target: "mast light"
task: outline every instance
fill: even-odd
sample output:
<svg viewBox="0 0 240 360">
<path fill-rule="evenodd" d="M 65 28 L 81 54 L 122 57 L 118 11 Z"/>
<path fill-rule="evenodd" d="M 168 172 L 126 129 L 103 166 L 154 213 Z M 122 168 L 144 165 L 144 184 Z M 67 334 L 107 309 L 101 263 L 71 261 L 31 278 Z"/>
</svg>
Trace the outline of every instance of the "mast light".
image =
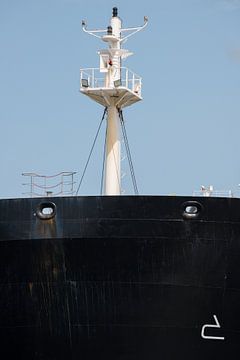
<svg viewBox="0 0 240 360">
<path fill-rule="evenodd" d="M 117 7 L 113 7 L 113 12 L 112 16 L 115 17 L 119 16 L 118 15 L 118 8 Z"/>
<path fill-rule="evenodd" d="M 82 87 L 86 88 L 89 87 L 88 80 L 86 79 L 81 79 L 81 83 Z"/>
<path fill-rule="evenodd" d="M 119 87 L 123 85 L 122 84 L 121 79 L 118 79 L 114 81 L 114 85 L 115 87 Z"/>
<path fill-rule="evenodd" d="M 108 35 L 112 35 L 112 26 L 108 26 L 107 29 L 107 33 Z"/>
</svg>

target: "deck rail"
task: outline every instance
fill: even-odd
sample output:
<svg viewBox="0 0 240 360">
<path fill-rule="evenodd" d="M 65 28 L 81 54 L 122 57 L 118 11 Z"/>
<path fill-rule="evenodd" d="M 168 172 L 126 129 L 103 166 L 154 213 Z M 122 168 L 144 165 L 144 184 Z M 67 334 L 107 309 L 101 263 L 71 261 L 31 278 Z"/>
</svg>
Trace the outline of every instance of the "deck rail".
<svg viewBox="0 0 240 360">
<path fill-rule="evenodd" d="M 87 88 L 109 88 L 106 84 L 106 76 L 103 75 L 107 73 L 100 72 L 99 68 L 85 68 L 80 70 L 80 90 Z M 124 87 L 136 93 L 141 97 L 142 78 L 131 70 L 125 67 L 120 67 L 120 73 L 121 71 L 120 79 L 117 79 L 114 83 L 110 88 L 119 87 Z"/>
</svg>

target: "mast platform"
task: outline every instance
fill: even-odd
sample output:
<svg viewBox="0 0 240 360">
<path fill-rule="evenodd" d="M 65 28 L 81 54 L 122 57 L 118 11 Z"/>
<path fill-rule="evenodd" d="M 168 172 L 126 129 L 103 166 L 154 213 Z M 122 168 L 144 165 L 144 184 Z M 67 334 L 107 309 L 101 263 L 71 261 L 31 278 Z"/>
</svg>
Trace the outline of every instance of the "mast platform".
<svg viewBox="0 0 240 360">
<path fill-rule="evenodd" d="M 112 105 L 119 108 L 123 108 L 131 105 L 141 100 L 142 100 L 141 94 L 141 90 L 142 80 L 138 75 L 134 73 L 129 69 L 125 67 L 121 67 L 121 78 L 109 84 L 106 84 L 106 79 L 103 75 L 99 70 L 99 68 L 94 68 L 80 69 L 80 92 L 88 96 L 92 99 L 105 107 Z"/>
</svg>

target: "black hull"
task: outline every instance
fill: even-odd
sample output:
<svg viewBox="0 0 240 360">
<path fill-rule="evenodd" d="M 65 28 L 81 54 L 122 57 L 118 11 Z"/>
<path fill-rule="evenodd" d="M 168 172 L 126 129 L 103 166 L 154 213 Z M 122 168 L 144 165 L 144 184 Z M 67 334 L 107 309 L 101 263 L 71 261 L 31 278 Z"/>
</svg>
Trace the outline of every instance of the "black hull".
<svg viewBox="0 0 240 360">
<path fill-rule="evenodd" d="M 114 360 L 168 360 L 183 359 L 187 360 L 238 359 L 240 352 L 240 200 L 219 198 L 153 197 L 78 197 L 46 199 L 0 200 L 0 359 L 83 360 L 97 359 Z M 49 200 L 56 204 L 56 216 L 50 219 L 42 219 L 38 216 L 39 204 Z M 199 216 L 185 216 L 184 209 L 194 200 L 198 200 Z"/>
</svg>

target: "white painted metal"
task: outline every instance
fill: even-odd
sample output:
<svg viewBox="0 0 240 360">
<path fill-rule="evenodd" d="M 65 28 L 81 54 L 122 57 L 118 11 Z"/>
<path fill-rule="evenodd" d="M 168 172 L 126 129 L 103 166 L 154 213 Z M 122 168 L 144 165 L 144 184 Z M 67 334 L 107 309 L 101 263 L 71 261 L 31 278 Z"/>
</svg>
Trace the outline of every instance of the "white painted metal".
<svg viewBox="0 0 240 360">
<path fill-rule="evenodd" d="M 206 186 L 201 186 L 201 188 L 202 189 L 193 191 L 193 196 L 211 197 L 234 197 L 234 192 L 231 190 L 215 190 L 211 184 L 210 186 L 204 187 Z"/>
<path fill-rule="evenodd" d="M 121 145 L 120 132 L 120 124 L 118 111 L 115 105 L 113 105 L 108 107 L 107 131 L 106 146 L 106 158 L 105 181 L 105 195 L 119 195 L 121 192 L 121 187 L 120 154 Z"/>
<path fill-rule="evenodd" d="M 127 50 L 121 49 L 121 43 L 135 33 L 143 29 L 147 24 L 148 19 L 144 16 L 144 26 L 122 29 L 122 21 L 117 15 L 117 9 L 113 8 L 113 13 L 108 30 L 87 30 L 85 21 L 82 22 L 83 30 L 87 33 L 101 39 L 108 44 L 108 49 L 100 50 L 98 53 L 100 57 L 100 66 L 98 70 L 99 74 L 97 76 L 97 69 L 91 68 L 80 70 L 80 91 L 102 105 L 108 108 L 107 115 L 106 161 L 105 174 L 105 195 L 120 195 L 121 191 L 120 154 L 120 146 L 121 142 L 120 135 L 120 127 L 119 110 L 124 107 L 128 106 L 142 99 L 141 94 L 141 86 L 142 82 L 140 77 L 132 72 L 128 69 L 121 67 L 121 61 L 133 54 Z M 129 33 L 124 37 L 120 36 L 125 32 Z"/>
<path fill-rule="evenodd" d="M 120 131 L 120 121 L 117 107 L 113 104 L 108 106 L 107 121 L 107 127 L 106 150 L 106 161 L 105 184 L 105 195 L 121 195 L 121 188 L 120 179 L 121 175 L 120 170 L 120 146 L 121 142 Z M 109 48 L 110 50 L 114 50 L 112 56 L 109 56 L 109 70 L 106 76 L 106 87 L 114 87 L 114 81 L 119 80 L 121 76 L 120 72 L 121 62 L 121 58 L 118 54 L 118 50 L 120 50 L 121 24 L 121 19 L 116 16 L 111 17 L 112 36 L 113 37 L 109 36 L 109 40 L 103 37 L 103 40 L 108 42 Z"/>
<path fill-rule="evenodd" d="M 105 90 L 111 89 L 112 91 L 118 90 L 118 93 L 113 96 L 120 95 L 119 91 L 126 90 L 128 91 L 130 95 L 134 96 L 135 102 L 141 100 L 142 100 L 141 93 L 141 84 L 142 80 L 140 76 L 128 68 L 124 67 L 120 67 L 121 81 L 121 86 L 117 87 L 113 86 L 106 86 L 106 82 L 104 74 L 110 70 L 106 68 L 103 58 L 103 56 L 100 63 L 100 68 L 86 68 L 80 69 L 80 91 L 85 94 L 91 97 L 91 93 L 95 93 L 99 96 L 100 90 Z M 82 87 L 82 79 L 88 80 L 88 88 Z"/>
</svg>

